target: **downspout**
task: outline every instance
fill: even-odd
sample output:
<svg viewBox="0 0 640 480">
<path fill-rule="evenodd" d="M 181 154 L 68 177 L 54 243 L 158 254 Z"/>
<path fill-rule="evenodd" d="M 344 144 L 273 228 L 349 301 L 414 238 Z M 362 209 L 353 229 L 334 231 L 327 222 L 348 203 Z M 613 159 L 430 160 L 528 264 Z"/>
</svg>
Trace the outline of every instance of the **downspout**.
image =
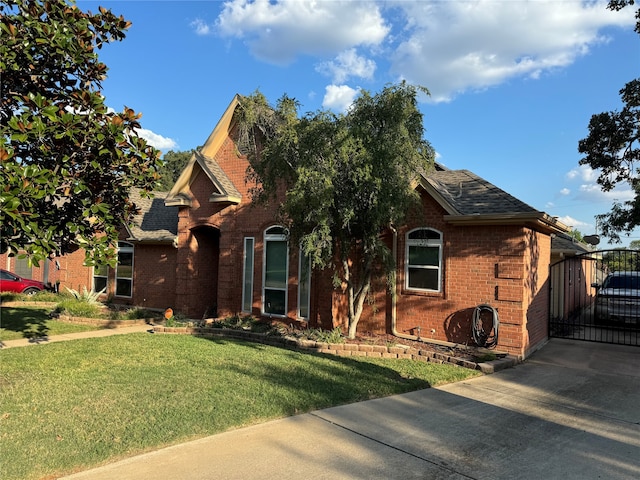
<svg viewBox="0 0 640 480">
<path fill-rule="evenodd" d="M 391 334 L 397 337 L 414 341 L 424 341 L 426 340 L 418 336 L 402 333 L 397 330 L 397 306 L 398 288 L 397 275 L 391 298 Z M 392 254 L 396 264 L 396 270 L 398 263 L 398 233 L 396 228 L 391 224 L 390 228 L 393 233 L 392 246 Z M 432 341 L 436 344 L 441 342 Z"/>
</svg>

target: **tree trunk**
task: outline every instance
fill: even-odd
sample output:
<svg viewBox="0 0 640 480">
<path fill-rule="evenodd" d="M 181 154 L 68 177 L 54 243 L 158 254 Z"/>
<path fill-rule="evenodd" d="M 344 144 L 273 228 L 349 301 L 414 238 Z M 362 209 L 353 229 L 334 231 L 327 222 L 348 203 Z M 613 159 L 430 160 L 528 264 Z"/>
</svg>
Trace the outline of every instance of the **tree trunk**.
<svg viewBox="0 0 640 480">
<path fill-rule="evenodd" d="M 351 339 L 355 338 L 358 324 L 363 310 L 363 305 L 371 285 L 371 267 L 368 262 L 362 273 L 362 278 L 357 289 L 355 288 L 348 269 L 348 265 L 344 265 L 346 270 L 345 277 L 350 278 L 347 282 L 348 306 L 348 318 L 349 322 L 348 331 L 348 338 Z"/>
</svg>

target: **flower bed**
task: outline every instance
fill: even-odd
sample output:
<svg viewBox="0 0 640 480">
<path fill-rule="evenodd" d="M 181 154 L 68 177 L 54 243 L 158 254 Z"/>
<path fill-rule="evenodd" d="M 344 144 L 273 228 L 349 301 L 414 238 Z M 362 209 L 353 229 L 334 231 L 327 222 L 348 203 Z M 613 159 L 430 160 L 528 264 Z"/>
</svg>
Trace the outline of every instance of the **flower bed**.
<svg viewBox="0 0 640 480">
<path fill-rule="evenodd" d="M 457 357 L 454 352 L 450 353 L 436 349 L 426 343 L 420 348 L 399 344 L 378 345 L 366 343 L 329 343 L 289 336 L 282 336 L 266 333 L 260 333 L 242 330 L 201 326 L 191 327 L 169 327 L 158 325 L 154 327 L 154 333 L 165 334 L 186 334 L 209 338 L 221 337 L 252 341 L 274 346 L 341 356 L 358 356 L 384 358 L 409 359 L 441 364 L 445 363 L 475 370 L 480 370 L 486 373 L 497 370 L 494 365 L 488 369 L 484 367 L 487 363 L 491 364 L 495 362 L 479 362 L 472 360 L 470 355 L 465 358 Z"/>
</svg>

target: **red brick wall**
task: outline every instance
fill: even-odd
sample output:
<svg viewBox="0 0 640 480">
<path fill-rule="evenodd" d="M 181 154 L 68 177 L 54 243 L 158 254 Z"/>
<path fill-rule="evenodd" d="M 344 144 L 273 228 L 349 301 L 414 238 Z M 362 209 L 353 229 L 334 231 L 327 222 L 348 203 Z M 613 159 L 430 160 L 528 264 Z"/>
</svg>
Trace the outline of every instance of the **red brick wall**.
<svg viewBox="0 0 640 480">
<path fill-rule="evenodd" d="M 134 305 L 149 308 L 164 309 L 175 304 L 176 279 L 176 267 L 177 249 L 169 245 L 157 245 L 135 244 L 134 249 L 134 264 L 133 297 L 130 302 Z"/>
<path fill-rule="evenodd" d="M 32 268 L 32 279 L 52 284 L 52 285 L 59 281 L 61 291 L 64 291 L 66 287 L 81 291 L 85 287 L 90 290 L 92 286 L 92 268 L 84 266 L 85 254 L 84 250 L 77 250 L 76 252 L 44 261 L 40 262 L 39 266 Z M 16 259 L 5 254 L 0 254 L 0 268 L 14 272 Z M 45 262 L 48 263 L 48 277 L 45 279 Z"/>
<path fill-rule="evenodd" d="M 396 326 L 399 333 L 417 335 L 419 330 L 420 337 L 465 344 L 473 344 L 471 331 L 473 310 L 477 305 L 486 303 L 497 309 L 500 321 L 498 348 L 523 357 L 534 346 L 547 338 L 548 300 L 548 264 L 550 252 L 550 237 L 519 226 L 453 226 L 445 223 L 442 208 L 429 197 L 425 197 L 423 205 L 425 214 L 423 218 L 414 218 L 408 226 L 399 229 L 397 240 L 397 290 Z M 443 244 L 442 292 L 432 293 L 410 291 L 405 288 L 405 233 L 416 227 L 432 228 L 442 232 Z M 359 331 L 391 332 L 391 297 L 385 293 L 385 282 L 379 281 L 373 288 L 372 303 L 367 305 L 359 326 Z"/>
</svg>

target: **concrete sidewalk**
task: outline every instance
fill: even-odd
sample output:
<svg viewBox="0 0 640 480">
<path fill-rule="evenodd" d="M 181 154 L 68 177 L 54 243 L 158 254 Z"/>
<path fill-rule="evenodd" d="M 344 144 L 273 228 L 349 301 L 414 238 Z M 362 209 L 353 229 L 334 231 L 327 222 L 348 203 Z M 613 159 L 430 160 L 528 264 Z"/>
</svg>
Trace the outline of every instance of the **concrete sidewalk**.
<svg viewBox="0 0 640 480">
<path fill-rule="evenodd" d="M 164 449 L 66 477 L 70 479 L 118 480 L 290 479 L 553 479 L 635 479 L 640 478 L 640 348 L 555 339 L 523 364 L 495 374 L 437 388 L 318 411 L 232 431 Z"/>
<path fill-rule="evenodd" d="M 20 347 L 53 343 L 78 339 L 92 338 L 126 334 L 152 331 L 154 326 L 145 324 L 143 325 L 137 325 L 129 327 L 115 328 L 108 328 L 96 330 L 58 335 L 35 338 L 26 338 L 4 341 L 0 341 L 0 349 Z"/>
</svg>

